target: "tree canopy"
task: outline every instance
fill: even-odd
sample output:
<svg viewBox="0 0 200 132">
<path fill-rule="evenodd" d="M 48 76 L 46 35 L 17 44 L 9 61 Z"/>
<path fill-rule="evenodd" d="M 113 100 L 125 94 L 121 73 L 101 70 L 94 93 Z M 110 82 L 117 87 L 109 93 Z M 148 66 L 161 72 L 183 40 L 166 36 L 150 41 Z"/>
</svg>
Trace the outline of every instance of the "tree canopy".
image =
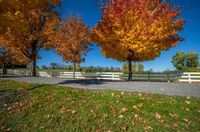
<svg viewBox="0 0 200 132">
<path fill-rule="evenodd" d="M 172 63 L 176 69 L 182 71 L 186 71 L 190 69 L 188 68 L 197 68 L 199 65 L 198 54 L 196 52 L 192 52 L 192 51 L 188 53 L 182 52 L 184 51 L 180 51 L 178 52 L 174 55 L 173 55 L 172 59 Z"/>
<path fill-rule="evenodd" d="M 84 62 L 84 55 L 90 50 L 91 42 L 90 35 L 90 31 L 89 29 L 79 17 L 71 16 L 69 16 L 61 25 L 59 29 L 57 30 L 55 40 L 56 40 L 55 45 L 55 52 L 63 57 L 63 61 L 66 62 L 79 63 Z"/>
<path fill-rule="evenodd" d="M 130 61 L 139 62 L 144 61 L 151 60 L 155 58 L 160 55 L 161 51 L 166 50 L 173 46 L 177 45 L 183 38 L 178 33 L 183 29 L 183 25 L 185 22 L 183 19 L 179 18 L 180 13 L 180 8 L 164 1 L 156 0 L 108 0 L 107 3 L 102 5 L 102 17 L 98 24 L 94 29 L 94 40 L 100 45 L 103 55 L 109 58 L 113 58 L 119 61 Z"/>
<path fill-rule="evenodd" d="M 38 52 L 42 48 L 49 49 L 53 47 L 53 41 L 55 30 L 60 23 L 59 14 L 53 8 L 60 5 L 60 0 L 39 0 L 41 1 L 35 0 L 15 0 L 9 1 L 5 0 L 1 0 L 0 3 L 0 9 L 1 11 L 0 16 L 1 20 L 0 25 L 1 32 L 0 33 L 1 37 L 0 41 L 3 47 L 10 50 L 10 49 L 15 50 L 18 52 L 20 52 L 29 59 L 32 65 L 32 75 L 36 77 L 36 60 L 39 56 Z"/>
</svg>

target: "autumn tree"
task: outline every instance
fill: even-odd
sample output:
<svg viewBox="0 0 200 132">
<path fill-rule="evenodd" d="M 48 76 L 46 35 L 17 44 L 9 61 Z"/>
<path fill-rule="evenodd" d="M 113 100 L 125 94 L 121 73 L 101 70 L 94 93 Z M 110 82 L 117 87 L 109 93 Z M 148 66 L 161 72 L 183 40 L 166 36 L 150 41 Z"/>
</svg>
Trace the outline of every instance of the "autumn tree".
<svg viewBox="0 0 200 132">
<path fill-rule="evenodd" d="M 72 62 L 73 64 L 73 77 L 75 78 L 76 63 L 80 64 L 78 63 L 84 62 L 84 57 L 86 54 L 90 49 L 91 42 L 90 35 L 90 31 L 89 29 L 79 17 L 69 16 L 61 25 L 61 27 L 57 30 L 55 39 L 56 41 L 55 52 L 63 57 L 63 61 L 66 62 Z"/>
<path fill-rule="evenodd" d="M 9 49 L 14 50 L 21 53 L 29 59 L 31 64 L 32 76 L 36 76 L 36 61 L 39 56 L 38 52 L 42 48 L 49 49 L 53 47 L 53 41 L 55 30 L 60 23 L 60 18 L 59 20 L 58 13 L 53 9 L 57 6 L 60 5 L 60 0 L 42 0 L 38 1 L 34 0 L 8 0 L 1 0 L 0 3 L 0 19 L 1 17 L 0 27 L 1 31 L 0 34 L 4 34 L 5 37 L 4 42 L 0 39 L 0 42 L 4 43 L 5 43 L 6 40 L 6 48 Z"/>
<path fill-rule="evenodd" d="M 104 56 L 108 58 L 113 58 L 119 61 L 129 61 L 129 76 L 128 80 L 132 80 L 132 75 L 131 62 L 140 62 L 149 60 L 153 60 L 155 58 L 160 55 L 161 51 L 166 50 L 173 46 L 177 45 L 183 38 L 179 36 L 178 32 L 183 29 L 184 20 L 178 17 L 180 14 L 180 8 L 167 3 L 166 1 L 154 0 L 108 0 L 106 4 L 102 4 L 102 17 L 98 24 L 94 29 L 94 40 L 101 46 L 101 50 Z"/>
</svg>

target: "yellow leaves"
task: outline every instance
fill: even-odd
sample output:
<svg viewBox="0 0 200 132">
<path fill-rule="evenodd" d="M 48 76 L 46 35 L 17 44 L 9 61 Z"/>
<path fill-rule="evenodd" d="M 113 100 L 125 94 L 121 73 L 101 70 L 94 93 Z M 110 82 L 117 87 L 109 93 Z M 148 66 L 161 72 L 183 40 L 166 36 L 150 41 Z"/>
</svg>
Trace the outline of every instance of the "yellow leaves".
<svg viewBox="0 0 200 132">
<path fill-rule="evenodd" d="M 150 126 L 146 126 L 145 128 L 144 126 L 144 130 L 150 130 L 154 129 Z"/>
<path fill-rule="evenodd" d="M 122 108 L 121 111 L 123 113 L 128 111 L 128 109 L 126 108 Z"/>
<path fill-rule="evenodd" d="M 124 116 L 122 115 L 117 116 L 120 118 L 124 118 Z"/>
<path fill-rule="evenodd" d="M 185 103 L 189 105 L 191 102 L 186 100 Z"/>
<path fill-rule="evenodd" d="M 111 93 L 111 96 L 115 96 L 115 93 Z"/>
<path fill-rule="evenodd" d="M 161 115 L 157 113 L 154 114 L 155 118 L 160 119 L 161 119 Z"/>
<path fill-rule="evenodd" d="M 73 114 L 77 112 L 76 111 L 72 109 L 67 109 L 63 107 L 60 109 L 60 113 L 68 112 Z"/>
<path fill-rule="evenodd" d="M 17 17 L 20 13 L 20 11 L 16 11 L 15 14 Z"/>
</svg>

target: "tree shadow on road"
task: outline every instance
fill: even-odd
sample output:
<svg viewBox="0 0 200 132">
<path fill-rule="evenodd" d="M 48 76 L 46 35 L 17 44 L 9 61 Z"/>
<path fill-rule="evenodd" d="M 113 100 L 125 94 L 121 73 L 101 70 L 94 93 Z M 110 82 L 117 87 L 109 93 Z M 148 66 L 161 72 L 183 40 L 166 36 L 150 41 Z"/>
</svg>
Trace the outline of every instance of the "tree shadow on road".
<svg viewBox="0 0 200 132">
<path fill-rule="evenodd" d="M 79 79 L 77 80 L 65 80 L 59 83 L 60 84 L 77 84 L 86 86 L 91 85 L 101 85 L 108 82 L 119 82 L 119 81 L 105 80 L 91 79 Z"/>
</svg>

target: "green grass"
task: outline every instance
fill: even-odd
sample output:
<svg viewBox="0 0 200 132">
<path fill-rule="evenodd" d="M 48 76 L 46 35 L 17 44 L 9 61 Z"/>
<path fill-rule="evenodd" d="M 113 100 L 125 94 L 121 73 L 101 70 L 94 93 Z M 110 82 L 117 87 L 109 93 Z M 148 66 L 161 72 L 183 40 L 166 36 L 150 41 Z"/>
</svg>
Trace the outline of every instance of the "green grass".
<svg viewBox="0 0 200 132">
<path fill-rule="evenodd" d="M 124 130 L 133 131 L 188 131 L 193 131 L 195 132 L 200 131 L 200 98 L 188 97 L 170 96 L 155 94 L 133 93 L 126 92 L 124 93 L 112 91 L 98 91 L 67 88 L 50 85 L 21 83 L 12 81 L 2 81 L 0 83 L 0 131 L 78 131 L 126 131 Z"/>
</svg>

